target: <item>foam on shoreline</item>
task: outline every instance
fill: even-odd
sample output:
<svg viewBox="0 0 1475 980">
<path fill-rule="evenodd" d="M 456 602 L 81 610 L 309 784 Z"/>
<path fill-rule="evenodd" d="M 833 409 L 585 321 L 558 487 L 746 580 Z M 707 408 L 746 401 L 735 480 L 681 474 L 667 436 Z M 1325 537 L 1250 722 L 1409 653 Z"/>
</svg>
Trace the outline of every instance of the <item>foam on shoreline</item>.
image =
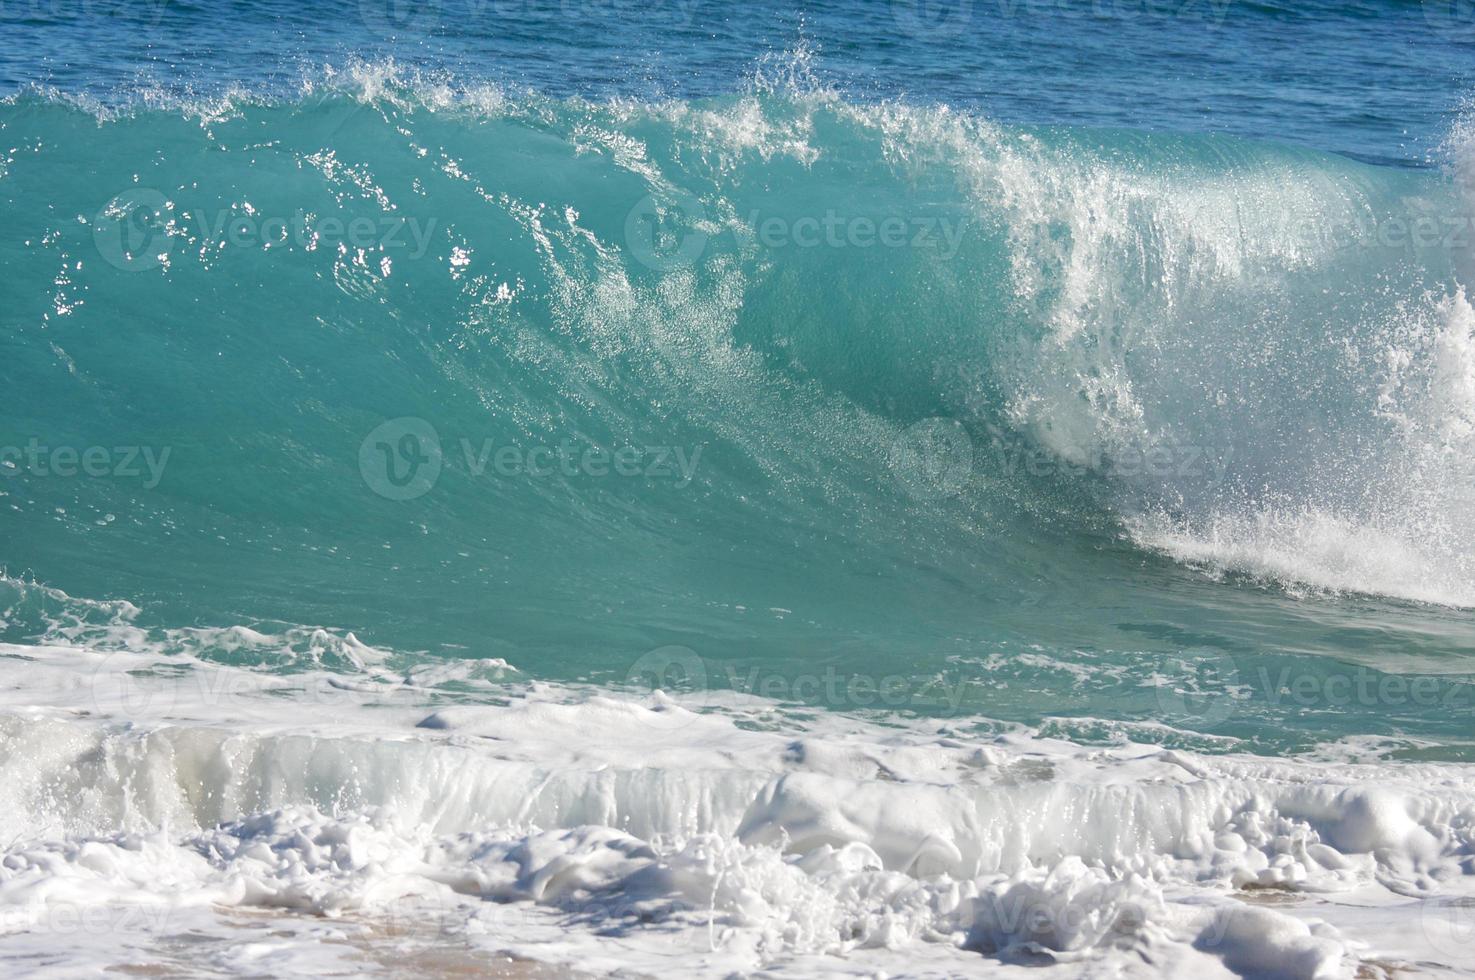
<svg viewBox="0 0 1475 980">
<path fill-rule="evenodd" d="M 5 853 L 0 863 L 0 908 L 11 945 L 68 932 L 67 963 L 161 962 L 182 931 L 209 936 L 222 964 L 260 938 L 237 918 L 265 915 L 286 930 L 335 929 L 358 957 L 364 935 L 408 952 L 449 945 L 472 957 L 499 954 L 582 970 L 709 975 L 781 969 L 787 974 L 887 971 L 918 963 L 941 974 L 990 963 L 1154 973 L 1191 969 L 1261 976 L 1336 977 L 1385 963 L 1454 969 L 1475 967 L 1466 931 L 1475 886 L 1475 795 L 1467 766 L 1357 765 L 1187 753 L 1132 743 L 1088 747 L 959 718 L 942 722 L 809 713 L 752 697 L 709 698 L 699 712 L 660 692 L 644 697 L 514 680 L 459 694 L 369 672 L 350 685 L 340 673 L 273 675 L 150 653 L 104 652 L 51 643 L 0 646 L 7 680 L 0 697 Z M 289 942 L 274 970 L 312 972 L 323 949 Z"/>
</svg>

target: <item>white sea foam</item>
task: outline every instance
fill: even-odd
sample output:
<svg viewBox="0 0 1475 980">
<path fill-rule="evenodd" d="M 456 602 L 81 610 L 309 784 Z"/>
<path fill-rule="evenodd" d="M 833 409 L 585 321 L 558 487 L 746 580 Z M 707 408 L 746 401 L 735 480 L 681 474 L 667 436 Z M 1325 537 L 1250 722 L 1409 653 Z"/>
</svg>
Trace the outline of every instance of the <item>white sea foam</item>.
<svg viewBox="0 0 1475 980">
<path fill-rule="evenodd" d="M 1268 507 L 1243 513 L 1228 512 L 1191 522 L 1163 514 L 1133 517 L 1128 524 L 1136 541 L 1186 563 L 1219 572 L 1234 572 L 1266 578 L 1280 583 L 1293 593 L 1310 591 L 1357 592 L 1459 607 L 1475 606 L 1475 585 L 1443 556 L 1420 547 L 1417 540 L 1362 519 L 1307 506 L 1283 509 Z"/>
<path fill-rule="evenodd" d="M 161 634 L 137 629 L 131 605 L 82 604 L 41 642 L 0 645 L 0 899 L 0 949 L 45 972 L 205 966 L 289 975 L 335 970 L 441 972 L 509 957 L 594 973 L 846 975 L 953 975 L 985 969 L 1041 975 L 1233 975 L 1312 977 L 1475 969 L 1474 910 L 1460 903 L 1475 894 L 1475 792 L 1469 766 L 1314 763 L 1169 751 L 1143 744 L 1087 747 L 968 719 L 928 720 L 816 715 L 752 697 L 706 695 L 695 712 L 680 698 L 531 683 L 503 664 L 401 672 L 396 656 L 326 630 L 278 636 L 254 629 Z"/>
<path fill-rule="evenodd" d="M 1410 311 L 1381 334 L 1381 376 L 1373 413 L 1392 425 L 1380 459 L 1347 464 L 1363 481 L 1355 497 L 1337 506 L 1318 499 L 1315 482 L 1306 497 L 1254 504 L 1231 500 L 1195 514 L 1148 513 L 1131 516 L 1127 525 L 1136 541 L 1194 565 L 1272 578 L 1292 589 L 1362 592 L 1459 607 L 1475 606 L 1475 556 L 1470 547 L 1475 520 L 1468 493 L 1475 480 L 1475 314 L 1462 289 Z"/>
</svg>

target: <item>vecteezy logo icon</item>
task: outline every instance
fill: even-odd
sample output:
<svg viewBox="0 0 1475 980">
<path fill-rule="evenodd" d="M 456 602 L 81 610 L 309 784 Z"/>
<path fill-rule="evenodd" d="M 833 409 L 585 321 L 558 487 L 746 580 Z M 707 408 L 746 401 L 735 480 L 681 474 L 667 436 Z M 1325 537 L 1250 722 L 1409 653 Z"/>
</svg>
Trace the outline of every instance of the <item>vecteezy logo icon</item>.
<svg viewBox="0 0 1475 980">
<path fill-rule="evenodd" d="M 365 483 L 374 493 L 391 500 L 402 501 L 417 498 L 430 490 L 438 479 L 442 465 L 442 447 L 436 430 L 426 420 L 415 417 L 401 417 L 381 423 L 365 439 L 359 449 L 359 468 Z"/>
<path fill-rule="evenodd" d="M 1241 684 L 1237 662 L 1227 654 L 1207 648 L 1190 648 L 1171 656 L 1155 686 L 1156 699 L 1165 721 L 1177 725 L 1187 724 L 1199 730 L 1209 730 L 1229 719 L 1235 710 L 1236 689 Z"/>
<path fill-rule="evenodd" d="M 455 909 L 448 886 L 427 876 L 401 873 L 394 873 L 374 880 L 365 888 L 358 902 L 359 911 L 389 936 L 431 939 L 451 932 L 455 921 Z"/>
<path fill-rule="evenodd" d="M 679 190 L 672 201 L 659 201 L 652 194 L 642 198 L 628 214 L 625 223 L 625 240 L 632 256 L 642 264 L 657 271 L 666 272 L 694 264 L 705 249 L 708 236 L 700 227 L 706 220 L 705 212 L 696 197 Z"/>
<path fill-rule="evenodd" d="M 138 662 L 140 658 L 126 652 L 109 655 L 99 666 L 92 676 L 91 689 L 94 707 L 102 717 L 119 716 L 131 719 L 157 718 L 166 715 L 174 708 L 183 675 L 155 673 L 140 669 Z"/>
<path fill-rule="evenodd" d="M 897 436 L 890 448 L 888 463 L 897 480 L 910 495 L 919 499 L 933 499 L 956 496 L 962 492 L 971 477 L 973 468 L 973 445 L 967 432 L 957 419 L 931 418 L 914 423 Z"/>
<path fill-rule="evenodd" d="M 424 32 L 436 24 L 440 16 L 440 0 L 360 0 L 359 5 L 361 19 L 367 27 L 385 35 Z"/>
<path fill-rule="evenodd" d="M 1427 898 L 1420 903 L 1419 914 L 1421 930 L 1428 944 L 1443 955 L 1451 958 L 1451 965 L 1466 967 L 1475 962 L 1475 900 L 1467 896 L 1449 895 Z"/>
<path fill-rule="evenodd" d="M 1475 26 L 1475 0 L 1422 0 L 1422 8 L 1425 19 L 1433 29 L 1452 34 L 1458 32 L 1468 35 Z"/>
<path fill-rule="evenodd" d="M 960 35 L 966 28 L 972 16 L 972 0 L 892 0 L 891 6 L 893 18 L 903 32 L 923 40 L 939 40 Z"/>
<path fill-rule="evenodd" d="M 704 705 L 711 699 L 705 663 L 695 651 L 685 646 L 667 645 L 650 651 L 636 660 L 627 673 L 625 682 L 631 687 L 663 695 L 662 700 L 645 719 L 651 726 L 666 730 L 672 730 L 683 727 L 695 719 L 694 709 Z M 675 692 L 683 695 L 679 706 L 671 702 L 670 697 Z"/>
<path fill-rule="evenodd" d="M 95 214 L 93 225 L 94 243 L 104 260 L 120 270 L 131 272 L 157 268 L 166 261 L 173 242 L 168 228 L 170 204 L 163 194 L 156 190 L 141 187 L 128 189 L 114 197 Z"/>
</svg>

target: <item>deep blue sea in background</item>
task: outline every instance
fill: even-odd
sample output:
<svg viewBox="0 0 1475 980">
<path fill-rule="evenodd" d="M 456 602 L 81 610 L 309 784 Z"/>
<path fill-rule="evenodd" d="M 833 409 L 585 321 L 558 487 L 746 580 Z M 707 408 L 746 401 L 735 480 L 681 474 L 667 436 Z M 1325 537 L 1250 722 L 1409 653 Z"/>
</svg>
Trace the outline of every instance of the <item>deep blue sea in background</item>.
<svg viewBox="0 0 1475 980">
<path fill-rule="evenodd" d="M 1290 141 L 1379 163 L 1428 163 L 1467 94 L 1475 58 L 1475 12 L 1465 0 L 1246 2 L 1242 0 L 915 0 L 730 4 L 707 0 L 401 0 L 197 3 L 174 0 L 6 0 L 0 8 L 0 89 L 14 91 L 38 85 L 110 99 L 144 85 L 212 92 L 228 85 L 292 89 L 304 75 L 349 56 L 384 59 L 558 95 L 703 98 L 739 90 L 763 61 L 807 48 L 817 73 L 853 97 L 968 107 L 1003 122 L 1131 127 Z"/>
</svg>

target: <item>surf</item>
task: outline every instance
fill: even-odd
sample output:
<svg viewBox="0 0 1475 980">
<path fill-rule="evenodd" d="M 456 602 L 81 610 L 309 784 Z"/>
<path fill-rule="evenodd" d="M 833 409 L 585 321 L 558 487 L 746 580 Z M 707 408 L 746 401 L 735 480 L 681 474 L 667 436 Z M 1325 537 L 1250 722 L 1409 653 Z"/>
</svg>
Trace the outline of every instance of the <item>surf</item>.
<svg viewBox="0 0 1475 980">
<path fill-rule="evenodd" d="M 98 100 L 33 88 L 0 102 L 6 305 L 0 316 L 0 560 L 0 770 L 6 774 L 0 909 L 55 933 L 58 910 L 112 915 L 54 962 L 78 968 L 140 943 L 146 962 L 306 974 L 373 961 L 431 967 L 453 946 L 475 967 L 494 951 L 585 970 L 830 972 L 842 956 L 873 969 L 955 971 L 990 962 L 1322 975 L 1383 966 L 1370 953 L 1461 963 L 1469 799 L 1475 318 L 1468 299 L 1468 142 L 1457 125 L 1441 168 L 1380 166 L 1310 149 L 1219 136 L 1004 124 L 975 109 L 846 94 L 815 79 L 802 59 L 724 96 L 591 99 L 460 80 L 375 61 L 315 74 L 296 87 L 193 94 L 147 89 Z M 189 964 L 163 933 L 194 936 Z M 280 943 L 243 942 L 266 922 Z"/>
</svg>

